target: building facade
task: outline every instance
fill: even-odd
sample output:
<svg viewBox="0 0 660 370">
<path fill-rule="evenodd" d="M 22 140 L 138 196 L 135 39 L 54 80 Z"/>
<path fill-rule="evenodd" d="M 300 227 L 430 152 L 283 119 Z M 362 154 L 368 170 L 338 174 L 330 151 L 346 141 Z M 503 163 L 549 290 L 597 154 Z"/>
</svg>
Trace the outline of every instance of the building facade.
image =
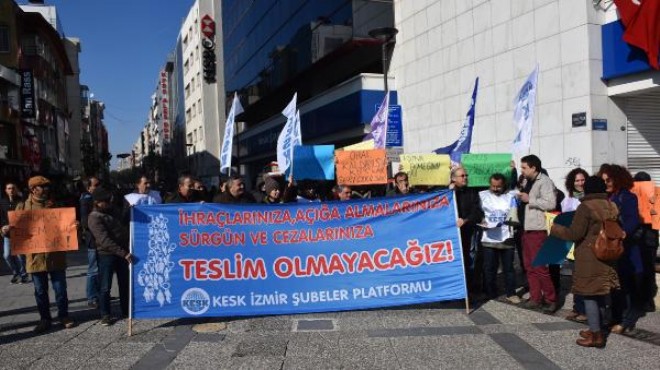
<svg viewBox="0 0 660 370">
<path fill-rule="evenodd" d="M 189 12 L 182 25 L 179 36 L 182 66 L 181 74 L 184 118 L 185 124 L 185 142 L 188 166 L 191 172 L 197 176 L 209 187 L 219 185 L 219 168 L 220 132 L 224 131 L 224 119 L 225 115 L 224 102 L 224 89 L 222 69 L 223 54 L 222 53 L 220 28 L 221 16 L 221 2 L 217 0 L 196 0 Z"/>
<path fill-rule="evenodd" d="M 650 172 L 656 181 L 660 180 L 660 72 L 650 70 L 648 62 L 636 55 L 621 39 L 622 28 L 613 3 L 565 0 L 529 1 L 444 0 L 428 2 L 395 0 L 396 27 L 399 31 L 392 64 L 403 115 L 406 152 L 426 152 L 448 145 L 458 137 L 468 105 L 475 78 L 480 77 L 472 145 L 472 153 L 509 153 L 514 136 L 513 99 L 538 62 L 539 72 L 531 152 L 538 155 L 558 187 L 563 188 L 564 177 L 571 169 L 579 166 L 594 174 L 602 163 L 627 164 L 633 173 L 642 170 Z"/>
<path fill-rule="evenodd" d="M 279 0 L 248 2 L 236 0 L 223 0 L 222 4 L 223 12 L 223 31 L 225 102 L 231 104 L 234 93 L 238 93 L 245 112 L 237 117 L 239 132 L 234 141 L 236 157 L 232 164 L 251 182 L 276 157 L 275 150 L 278 135 L 286 120 L 280 113 L 296 92 L 301 116 L 302 139 L 305 144 L 333 144 L 341 146 L 361 141 L 366 132 L 365 125 L 369 123 L 383 97 L 383 75 L 372 75 L 382 73 L 381 42 L 369 36 L 368 32 L 375 28 L 393 26 L 393 9 L 391 1 L 347 1 L 339 0 L 294 2 Z M 392 102 L 397 103 L 395 93 Z"/>
</svg>

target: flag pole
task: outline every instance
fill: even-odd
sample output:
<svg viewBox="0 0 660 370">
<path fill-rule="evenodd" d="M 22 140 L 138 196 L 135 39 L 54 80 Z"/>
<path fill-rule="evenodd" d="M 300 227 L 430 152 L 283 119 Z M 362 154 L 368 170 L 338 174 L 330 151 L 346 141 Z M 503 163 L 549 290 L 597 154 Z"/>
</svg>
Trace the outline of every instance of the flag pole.
<svg viewBox="0 0 660 370">
<path fill-rule="evenodd" d="M 130 337 L 132 336 L 133 317 L 133 293 L 134 289 L 133 284 L 133 263 L 129 263 L 129 287 L 130 285 L 129 294 L 129 304 L 128 331 L 127 336 Z M 129 250 L 130 255 L 131 253 L 131 258 L 135 257 L 132 256 L 134 248 L 133 249 L 134 239 L 134 207 L 132 206 L 130 207 L 131 213 L 130 229 Z"/>
</svg>

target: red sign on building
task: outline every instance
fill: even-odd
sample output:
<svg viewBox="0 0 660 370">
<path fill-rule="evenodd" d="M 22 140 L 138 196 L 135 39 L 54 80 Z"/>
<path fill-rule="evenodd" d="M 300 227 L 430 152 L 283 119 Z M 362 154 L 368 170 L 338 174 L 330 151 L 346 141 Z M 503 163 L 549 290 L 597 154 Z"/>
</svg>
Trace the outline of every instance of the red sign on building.
<svg viewBox="0 0 660 370">
<path fill-rule="evenodd" d="M 201 31 L 207 38 L 212 39 L 214 38 L 215 34 L 215 23 L 213 19 L 208 15 L 205 15 L 201 20 Z"/>
</svg>

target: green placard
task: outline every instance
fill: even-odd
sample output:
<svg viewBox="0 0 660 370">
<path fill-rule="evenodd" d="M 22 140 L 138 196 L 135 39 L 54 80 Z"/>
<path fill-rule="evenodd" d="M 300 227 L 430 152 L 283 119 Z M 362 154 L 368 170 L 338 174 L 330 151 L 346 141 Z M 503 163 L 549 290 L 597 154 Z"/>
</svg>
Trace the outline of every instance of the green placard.
<svg viewBox="0 0 660 370">
<path fill-rule="evenodd" d="M 502 173 L 508 181 L 511 175 L 511 166 L 512 154 L 508 153 L 497 153 L 493 154 L 463 154 L 461 158 L 462 165 L 465 169 L 468 175 L 468 187 L 489 187 L 489 177 L 495 173 Z"/>
</svg>

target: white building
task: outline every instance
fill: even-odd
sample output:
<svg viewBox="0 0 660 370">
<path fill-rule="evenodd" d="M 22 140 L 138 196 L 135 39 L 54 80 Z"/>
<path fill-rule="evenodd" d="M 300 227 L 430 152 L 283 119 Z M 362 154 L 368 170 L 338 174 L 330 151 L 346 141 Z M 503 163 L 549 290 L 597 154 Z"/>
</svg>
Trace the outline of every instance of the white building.
<svg viewBox="0 0 660 370">
<path fill-rule="evenodd" d="M 628 52 L 609 53 L 610 46 L 616 50 L 627 47 L 620 37 L 612 37 L 612 27 L 616 26 L 617 14 L 612 1 L 550 0 L 450 0 L 422 1 L 394 0 L 396 27 L 399 31 L 390 72 L 395 78 L 402 110 L 406 152 L 426 152 L 449 144 L 457 138 L 467 110 L 475 78 L 480 78 L 472 145 L 472 153 L 510 152 L 514 133 L 512 118 L 513 100 L 524 81 L 538 63 L 540 68 L 531 153 L 539 156 L 558 187 L 563 188 L 564 175 L 578 165 L 592 174 L 604 163 L 626 164 L 633 173 L 642 170 L 649 172 L 656 181 L 660 180 L 660 72 L 650 70 L 644 61 L 632 66 L 626 59 Z"/>
<path fill-rule="evenodd" d="M 221 25 L 221 0 L 196 0 L 184 21 L 180 31 L 180 35 L 183 65 L 183 76 L 186 144 L 190 171 L 204 181 L 208 187 L 219 184 L 219 175 L 220 132 L 224 132 L 225 111 L 223 63 Z"/>
</svg>

